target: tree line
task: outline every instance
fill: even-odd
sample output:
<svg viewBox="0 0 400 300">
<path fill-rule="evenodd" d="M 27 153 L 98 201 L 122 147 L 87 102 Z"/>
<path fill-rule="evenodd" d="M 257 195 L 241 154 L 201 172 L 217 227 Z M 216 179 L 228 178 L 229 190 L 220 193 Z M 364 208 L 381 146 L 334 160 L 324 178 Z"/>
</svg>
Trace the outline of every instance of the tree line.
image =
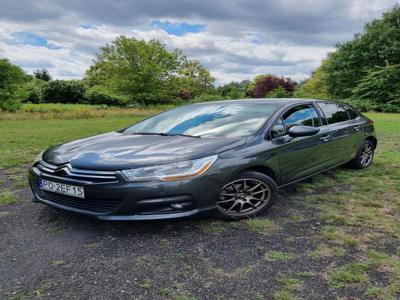
<svg viewBox="0 0 400 300">
<path fill-rule="evenodd" d="M 84 103 L 123 106 L 135 104 L 145 105 L 150 104 L 247 98 L 279 98 L 290 97 L 332 99 L 339 99 L 352 104 L 362 110 L 390 111 L 395 112 L 400 111 L 400 8 L 396 5 L 393 9 L 365 25 L 363 32 L 356 34 L 350 41 L 336 45 L 335 49 L 312 74 L 308 80 L 298 83 L 291 79 L 270 74 L 256 76 L 253 80 L 238 81 L 215 87 L 215 80 L 207 69 L 199 61 L 188 58 L 178 49 L 170 51 L 160 42 L 156 40 L 147 41 L 121 36 L 102 48 L 82 80 L 53 80 L 51 74 L 45 69 L 35 71 L 33 75 L 26 74 L 21 68 L 12 64 L 6 59 L 0 59 L 0 110 L 18 110 L 21 102 L 44 103 Z"/>
<path fill-rule="evenodd" d="M 373 20 L 365 25 L 363 32 L 354 35 L 352 39 L 344 43 L 337 44 L 335 49 L 312 74 L 311 78 L 301 85 L 298 92 L 298 96 L 331 99 L 342 99 L 364 111 L 368 110 L 394 112 L 400 112 L 400 7 L 396 5 L 393 9 L 385 13 L 379 18 Z"/>
</svg>

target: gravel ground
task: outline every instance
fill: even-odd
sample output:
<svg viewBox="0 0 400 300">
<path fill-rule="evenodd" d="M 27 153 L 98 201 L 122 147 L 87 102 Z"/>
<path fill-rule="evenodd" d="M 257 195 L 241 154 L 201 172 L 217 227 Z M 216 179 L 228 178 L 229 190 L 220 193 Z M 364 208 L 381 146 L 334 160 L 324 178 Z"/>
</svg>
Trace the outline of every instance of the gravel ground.
<svg viewBox="0 0 400 300">
<path fill-rule="evenodd" d="M 67 299 L 238 299 L 289 299 L 294 296 L 308 299 L 357 298 L 363 295 L 356 285 L 343 288 L 334 288 L 326 282 L 327 272 L 333 267 L 342 264 L 351 259 L 354 250 L 346 249 L 346 255 L 338 256 L 315 257 L 309 254 L 322 244 L 330 244 L 318 234 L 324 224 L 317 208 L 303 203 L 295 186 L 282 192 L 277 202 L 267 214 L 259 219 L 272 226 L 264 229 L 256 228 L 249 222 L 229 222 L 210 219 L 193 219 L 157 222 L 107 222 L 65 212 L 31 202 L 31 193 L 28 187 L 22 187 L 17 192 L 17 203 L 0 207 L 0 299 L 60 298 Z M 2 171 L 0 175 L 0 186 L 2 190 L 9 189 L 13 183 Z M 287 256 L 266 260 L 265 255 L 273 251 L 286 252 Z M 385 281 L 383 275 L 375 280 Z"/>
</svg>

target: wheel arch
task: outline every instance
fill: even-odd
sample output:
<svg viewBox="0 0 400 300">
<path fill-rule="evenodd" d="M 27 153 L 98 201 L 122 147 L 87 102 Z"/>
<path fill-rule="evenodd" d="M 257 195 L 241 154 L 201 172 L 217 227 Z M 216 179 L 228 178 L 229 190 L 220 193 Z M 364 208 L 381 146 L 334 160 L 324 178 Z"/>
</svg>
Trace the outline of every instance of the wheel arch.
<svg viewBox="0 0 400 300">
<path fill-rule="evenodd" d="M 261 165 L 256 165 L 254 166 L 248 167 L 244 169 L 242 169 L 239 173 L 245 172 L 248 171 L 253 171 L 261 173 L 270 177 L 278 184 L 279 184 L 279 178 L 278 173 L 271 168 L 267 166 Z"/>
<path fill-rule="evenodd" d="M 376 137 L 372 136 L 368 136 L 365 140 L 367 140 L 373 143 L 375 150 L 377 146 L 377 141 Z"/>
</svg>

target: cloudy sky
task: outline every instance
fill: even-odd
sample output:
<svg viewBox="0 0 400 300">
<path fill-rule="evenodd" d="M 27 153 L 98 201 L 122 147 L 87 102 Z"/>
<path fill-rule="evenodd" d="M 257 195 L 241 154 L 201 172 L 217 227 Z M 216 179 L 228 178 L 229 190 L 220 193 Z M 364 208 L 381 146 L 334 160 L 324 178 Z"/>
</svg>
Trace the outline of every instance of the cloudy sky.
<svg viewBox="0 0 400 300">
<path fill-rule="evenodd" d="M 269 73 L 301 80 L 307 77 L 333 47 L 337 43 L 350 39 L 354 33 L 361 31 L 364 23 L 378 16 L 395 5 L 396 0 L 245 0 L 198 0 L 194 1 L 176 0 L 148 0 L 144 1 L 130 0 L 70 0 L 66 1 L 54 0 L 0 0 L 0 58 L 6 57 L 29 72 L 39 68 L 47 68 L 54 77 L 60 79 L 81 78 L 100 47 L 111 41 L 119 34 L 147 40 L 154 38 L 166 44 L 169 49 L 179 48 L 188 56 L 199 60 L 209 69 L 219 85 L 234 80 L 252 79 L 256 74 Z"/>
</svg>

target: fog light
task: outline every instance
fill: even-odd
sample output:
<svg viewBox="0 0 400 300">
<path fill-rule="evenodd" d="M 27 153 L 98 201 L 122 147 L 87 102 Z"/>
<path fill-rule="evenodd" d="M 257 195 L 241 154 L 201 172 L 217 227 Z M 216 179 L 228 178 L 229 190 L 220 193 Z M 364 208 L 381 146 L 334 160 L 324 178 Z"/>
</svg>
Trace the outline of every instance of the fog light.
<svg viewBox="0 0 400 300">
<path fill-rule="evenodd" d="M 173 203 L 175 204 L 171 204 L 171 207 L 175 209 L 182 209 L 183 207 L 184 206 L 180 203 Z"/>
</svg>

